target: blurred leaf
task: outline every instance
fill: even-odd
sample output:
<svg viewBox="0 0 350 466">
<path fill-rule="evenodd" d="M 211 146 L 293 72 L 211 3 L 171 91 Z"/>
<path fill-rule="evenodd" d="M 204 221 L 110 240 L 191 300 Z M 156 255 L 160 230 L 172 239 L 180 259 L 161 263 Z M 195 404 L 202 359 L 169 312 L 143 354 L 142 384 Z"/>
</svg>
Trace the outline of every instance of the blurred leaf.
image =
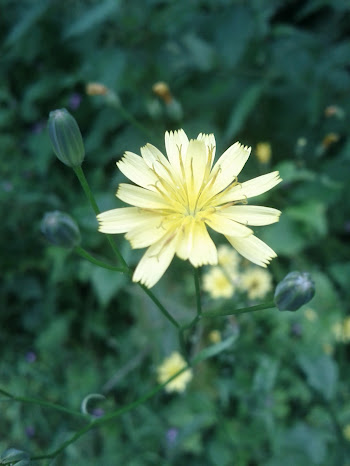
<svg viewBox="0 0 350 466">
<path fill-rule="evenodd" d="M 263 92 L 265 87 L 265 83 L 260 83 L 251 86 L 243 94 L 234 107 L 229 118 L 226 130 L 224 134 L 225 141 L 230 141 L 235 138 L 237 134 L 241 129 L 253 108 L 257 103 L 261 96 Z"/>
<path fill-rule="evenodd" d="M 11 46 L 17 42 L 29 31 L 45 12 L 50 6 L 52 0 L 38 0 L 28 8 L 24 10 L 25 12 L 22 17 L 16 25 L 12 29 L 8 35 L 5 40 L 5 46 Z"/>
<path fill-rule="evenodd" d="M 120 4 L 120 0 L 109 0 L 97 4 L 91 8 L 86 8 L 86 11 L 74 22 L 67 27 L 63 34 L 63 38 L 66 39 L 81 35 L 87 33 L 91 28 L 95 28 L 101 23 L 105 21 L 118 11 Z"/>
<path fill-rule="evenodd" d="M 262 393 L 266 392 L 270 392 L 274 387 L 278 370 L 278 362 L 267 356 L 262 356 L 257 369 L 254 375 L 253 384 L 252 389 L 257 392 Z"/>
<path fill-rule="evenodd" d="M 346 262 L 342 263 L 338 263 L 330 265 L 329 269 L 332 277 L 343 290 L 349 292 L 349 288 L 350 282 L 349 284 L 350 274 L 350 262 Z"/>
<path fill-rule="evenodd" d="M 311 427 L 302 422 L 298 422 L 295 426 L 281 434 L 278 443 L 278 453 L 270 459 L 266 464 L 266 466 L 279 466 L 282 464 L 288 466 L 302 466 L 319 465 L 323 464 L 326 456 L 326 443 L 328 439 L 328 435 L 321 431 Z"/>
<path fill-rule="evenodd" d="M 217 355 L 231 346 L 237 338 L 237 335 L 232 335 L 232 336 L 216 344 L 210 346 L 202 350 L 193 358 L 193 362 L 194 364 L 200 362 Z"/>
<path fill-rule="evenodd" d="M 327 222 L 325 208 L 324 204 L 319 202 L 311 200 L 297 206 L 293 206 L 289 207 L 285 210 L 284 214 L 289 216 L 291 219 L 304 224 L 306 231 L 308 231 L 312 234 L 316 234 L 320 236 L 324 236 L 327 232 Z"/>
<path fill-rule="evenodd" d="M 51 323 L 47 326 L 45 330 L 41 332 L 36 341 L 36 346 L 39 352 L 46 356 L 47 359 L 50 359 L 50 355 L 57 353 L 57 351 L 60 351 L 67 340 L 69 335 L 70 327 L 72 316 L 70 315 L 64 315 L 62 316 L 55 316 Z"/>
<path fill-rule="evenodd" d="M 316 174 L 311 171 L 301 167 L 298 167 L 296 163 L 292 161 L 287 160 L 280 163 L 276 166 L 276 170 L 278 170 L 283 181 L 284 187 L 288 183 L 299 181 L 304 181 L 313 180 L 316 178 Z"/>
<path fill-rule="evenodd" d="M 217 28 L 215 41 L 217 52 L 227 67 L 230 68 L 234 67 L 239 61 L 247 48 L 250 38 L 253 37 L 255 31 L 254 26 L 253 16 L 247 5 L 241 4 L 238 3 L 234 9 L 227 11 L 224 8 L 219 16 L 218 14 L 218 22 L 221 26 Z"/>
<path fill-rule="evenodd" d="M 338 377 L 338 367 L 334 360 L 329 355 L 323 355 L 317 358 L 312 358 L 307 355 L 301 355 L 298 359 L 299 364 L 306 376 L 308 384 L 320 394 L 328 401 L 334 398 L 336 392 Z"/>
<path fill-rule="evenodd" d="M 114 272 L 103 268 L 97 267 L 93 267 L 90 279 L 95 290 L 99 302 L 104 308 L 110 302 L 112 298 L 118 294 L 122 287 L 126 285 L 128 278 L 123 274 Z"/>
<path fill-rule="evenodd" d="M 290 257 L 301 252 L 308 244 L 308 240 L 302 233 L 296 222 L 291 219 L 287 214 L 283 212 L 279 222 L 266 228 L 264 228 L 258 236 L 269 244 L 273 246 L 273 248 L 278 255 L 284 255 Z"/>
</svg>

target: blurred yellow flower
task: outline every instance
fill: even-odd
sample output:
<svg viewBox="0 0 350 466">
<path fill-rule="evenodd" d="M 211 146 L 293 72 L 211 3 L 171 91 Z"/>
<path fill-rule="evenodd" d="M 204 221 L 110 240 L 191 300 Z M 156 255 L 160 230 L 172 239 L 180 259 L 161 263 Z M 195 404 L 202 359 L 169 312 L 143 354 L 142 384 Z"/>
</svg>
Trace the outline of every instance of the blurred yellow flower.
<svg viewBox="0 0 350 466">
<path fill-rule="evenodd" d="M 109 92 L 108 88 L 104 85 L 100 83 L 96 82 L 91 82 L 87 84 L 85 90 L 87 95 L 93 96 L 98 95 L 105 95 Z"/>
<path fill-rule="evenodd" d="M 158 367 L 157 372 L 158 376 L 157 379 L 160 384 L 164 383 L 170 378 L 183 368 L 186 367 L 186 362 L 182 356 L 177 352 L 173 352 L 169 357 L 164 360 L 162 364 Z M 183 392 L 193 376 L 192 369 L 188 369 L 182 373 L 170 382 L 165 386 L 165 391 L 170 392 Z"/>
<path fill-rule="evenodd" d="M 220 331 L 218 330 L 212 330 L 208 335 L 208 339 L 212 344 L 218 343 L 222 340 Z"/>
<path fill-rule="evenodd" d="M 327 343 L 324 343 L 323 345 L 323 349 L 324 353 L 328 355 L 332 355 L 334 352 L 334 348 L 331 344 Z"/>
<path fill-rule="evenodd" d="M 210 294 L 211 297 L 215 299 L 222 298 L 228 298 L 232 297 L 235 291 L 235 287 L 223 270 L 219 267 L 212 267 L 203 277 L 203 290 Z"/>
<path fill-rule="evenodd" d="M 153 92 L 158 96 L 167 104 L 169 104 L 173 99 L 170 89 L 167 83 L 160 81 L 161 82 L 156 82 L 152 87 Z"/>
<path fill-rule="evenodd" d="M 267 225 L 279 221 L 280 211 L 272 208 L 258 206 L 236 205 L 246 203 L 248 198 L 259 195 L 271 189 L 281 181 L 277 171 L 263 175 L 240 184 L 237 178 L 250 155 L 250 148 L 235 143 L 214 163 L 216 145 L 214 135 L 199 134 L 197 139 L 189 141 L 184 131 L 180 130 L 175 132 L 165 132 L 166 158 L 157 148 L 149 144 L 141 148 L 141 157 L 131 152 L 127 152 L 117 165 L 124 175 L 138 186 L 123 183 L 118 186 L 117 197 L 131 206 L 108 211 L 98 215 L 99 231 L 106 233 L 125 233 L 133 248 L 148 248 L 134 271 L 133 282 L 140 282 L 149 288 L 156 284 L 169 266 L 175 254 L 183 260 L 189 260 L 194 267 L 210 264 L 215 266 L 218 262 L 217 249 L 207 230 L 207 226 L 224 235 L 234 248 L 247 259 L 264 267 L 277 255 L 271 248 L 255 236 L 247 225 Z"/>
<path fill-rule="evenodd" d="M 256 268 L 251 268 L 241 275 L 241 288 L 247 292 L 249 299 L 257 299 L 264 298 L 267 293 L 272 290 L 272 279 L 271 275 L 268 271 Z"/>
<path fill-rule="evenodd" d="M 258 160 L 262 163 L 267 163 L 270 161 L 272 152 L 270 143 L 266 142 L 261 142 L 257 144 L 255 153 Z"/>
<path fill-rule="evenodd" d="M 314 322 L 318 317 L 316 312 L 311 308 L 307 308 L 304 312 L 304 314 L 307 320 L 311 321 L 309 322 Z"/>
<path fill-rule="evenodd" d="M 231 270 L 236 270 L 239 264 L 240 260 L 240 258 L 237 252 L 231 247 L 227 245 L 220 245 L 218 248 L 218 264 L 228 271 Z"/>
<path fill-rule="evenodd" d="M 350 424 L 347 424 L 343 429 L 343 434 L 345 439 L 350 442 Z"/>
<path fill-rule="evenodd" d="M 335 339 L 339 342 L 346 343 L 350 342 L 350 317 L 346 317 L 342 322 L 336 322 L 332 327 L 332 332 L 334 335 Z"/>
</svg>

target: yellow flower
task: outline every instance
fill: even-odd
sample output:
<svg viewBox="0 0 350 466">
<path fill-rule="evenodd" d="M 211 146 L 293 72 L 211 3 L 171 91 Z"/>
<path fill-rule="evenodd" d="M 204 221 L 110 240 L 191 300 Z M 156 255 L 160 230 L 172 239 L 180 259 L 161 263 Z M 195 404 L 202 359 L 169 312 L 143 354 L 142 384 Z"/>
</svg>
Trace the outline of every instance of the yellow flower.
<svg viewBox="0 0 350 466">
<path fill-rule="evenodd" d="M 220 245 L 218 248 L 218 264 L 224 268 L 226 270 L 237 269 L 240 259 L 238 253 L 230 247 L 226 245 Z"/>
<path fill-rule="evenodd" d="M 336 341 L 338 341 L 344 343 L 348 343 L 350 340 L 350 317 L 346 317 L 342 322 L 336 322 L 332 327 L 332 331 L 335 337 Z"/>
<path fill-rule="evenodd" d="M 173 352 L 169 357 L 165 359 L 161 365 L 157 368 L 158 377 L 157 379 L 160 384 L 164 383 L 179 371 L 186 366 L 186 363 L 182 356 L 177 352 Z M 164 387 L 167 392 L 183 392 L 193 376 L 191 368 L 182 373 L 170 382 Z"/>
<path fill-rule="evenodd" d="M 256 149 L 256 156 L 261 163 L 267 163 L 270 161 L 271 157 L 271 147 L 270 143 L 266 142 L 261 142 L 257 144 Z"/>
<path fill-rule="evenodd" d="M 213 330 L 208 334 L 208 338 L 210 342 L 214 344 L 218 343 L 222 340 L 220 331 L 218 330 Z"/>
<path fill-rule="evenodd" d="M 328 355 L 332 355 L 334 352 L 334 348 L 331 344 L 327 343 L 325 343 L 322 345 L 324 353 Z"/>
<path fill-rule="evenodd" d="M 272 289 L 272 279 L 270 273 L 264 270 L 255 268 L 251 268 L 251 269 L 244 273 L 241 278 L 241 285 L 242 289 L 246 291 L 249 299 L 253 299 L 264 298 L 267 293 Z"/>
<path fill-rule="evenodd" d="M 203 277 L 203 290 L 209 293 L 211 297 L 215 299 L 222 298 L 228 298 L 232 297 L 235 291 L 235 287 L 234 286 L 225 273 L 220 267 L 212 267 Z"/>
<path fill-rule="evenodd" d="M 216 265 L 218 260 L 216 247 L 207 230 L 207 226 L 224 235 L 234 248 L 242 255 L 258 265 L 265 267 L 276 254 L 272 249 L 254 235 L 252 230 L 246 225 L 267 225 L 279 221 L 280 211 L 272 208 L 258 206 L 236 205 L 246 203 L 247 199 L 266 192 L 278 184 L 281 180 L 277 171 L 240 183 L 237 178 L 250 155 L 250 148 L 234 143 L 214 164 L 215 150 L 215 140 L 214 135 L 199 134 L 196 140 L 189 141 L 183 130 L 165 133 L 166 158 L 157 148 L 150 144 L 141 148 L 141 157 L 128 151 L 117 165 L 124 175 L 138 186 L 121 183 L 117 192 L 117 197 L 132 206 L 116 209 L 100 214 L 98 218 L 100 231 L 107 233 L 125 233 L 133 248 L 148 248 L 135 270 L 132 281 L 140 282 L 150 288 L 160 279 L 170 264 L 175 254 L 183 260 L 189 260 L 195 268 L 207 264 Z"/>
<path fill-rule="evenodd" d="M 350 442 L 350 424 L 347 424 L 343 429 L 343 434 L 345 439 Z"/>
<path fill-rule="evenodd" d="M 307 320 L 311 322 L 314 322 L 318 317 L 316 312 L 311 308 L 307 308 L 304 312 L 304 314 Z"/>
</svg>

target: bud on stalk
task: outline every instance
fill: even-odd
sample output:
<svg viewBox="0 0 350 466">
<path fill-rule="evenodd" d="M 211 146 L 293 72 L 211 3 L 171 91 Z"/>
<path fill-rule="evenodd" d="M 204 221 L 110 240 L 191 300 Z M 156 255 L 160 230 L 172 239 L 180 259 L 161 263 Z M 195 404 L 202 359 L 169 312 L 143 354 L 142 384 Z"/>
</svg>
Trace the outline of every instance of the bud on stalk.
<svg viewBox="0 0 350 466">
<path fill-rule="evenodd" d="M 78 226 L 74 219 L 64 212 L 56 211 L 45 213 L 41 225 L 41 231 L 49 242 L 54 245 L 68 248 L 72 248 L 79 245 L 81 239 L 79 227 Z"/>
<path fill-rule="evenodd" d="M 83 141 L 79 127 L 73 116 L 65 109 L 60 109 L 50 112 L 48 124 L 49 135 L 54 152 L 60 161 L 72 168 L 80 166 L 84 160 L 85 152 Z"/>
<path fill-rule="evenodd" d="M 277 285 L 274 296 L 274 300 L 277 308 L 282 311 L 284 310 L 295 311 L 312 299 L 315 293 L 315 285 L 309 273 L 305 272 L 291 272 Z"/>
</svg>

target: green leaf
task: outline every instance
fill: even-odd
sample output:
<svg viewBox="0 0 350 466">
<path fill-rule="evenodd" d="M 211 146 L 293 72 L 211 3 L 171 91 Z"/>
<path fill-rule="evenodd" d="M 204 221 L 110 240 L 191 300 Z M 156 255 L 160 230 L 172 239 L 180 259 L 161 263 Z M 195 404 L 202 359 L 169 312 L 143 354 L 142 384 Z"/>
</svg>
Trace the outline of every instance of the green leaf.
<svg viewBox="0 0 350 466">
<path fill-rule="evenodd" d="M 20 40 L 34 25 L 49 7 L 52 1 L 45 0 L 41 0 L 43 1 L 38 1 L 32 4 L 30 8 L 26 8 L 25 13 L 18 23 L 16 24 L 8 35 L 5 41 L 5 46 L 10 46 L 14 44 Z"/>
<path fill-rule="evenodd" d="M 97 267 L 94 267 L 92 271 L 91 278 L 92 283 L 99 301 L 102 306 L 107 306 L 111 300 L 127 282 L 127 277 L 123 274 L 114 272 L 109 270 Z"/>
<path fill-rule="evenodd" d="M 336 391 L 338 378 L 338 367 L 334 360 L 329 355 L 323 355 L 317 358 L 312 358 L 307 355 L 303 355 L 299 357 L 298 362 L 301 368 L 306 375 L 308 384 L 327 400 L 331 400 L 334 396 Z"/>
<path fill-rule="evenodd" d="M 243 126 L 245 122 L 253 108 L 257 103 L 261 96 L 265 87 L 265 83 L 260 83 L 252 86 L 246 91 L 238 101 L 231 113 L 226 130 L 224 136 L 225 140 L 228 141 L 232 140 Z"/>
<path fill-rule="evenodd" d="M 292 161 L 287 160 L 280 163 L 276 166 L 276 170 L 278 170 L 283 181 L 283 184 L 289 183 L 297 181 L 305 181 L 312 180 L 316 179 L 316 174 L 309 170 L 299 167 Z"/>
<path fill-rule="evenodd" d="M 300 205 L 292 206 L 285 210 L 285 214 L 287 214 L 291 219 L 301 223 L 304 225 L 305 231 L 308 230 L 309 233 L 313 234 L 315 233 L 320 236 L 324 236 L 327 232 L 327 223 L 325 207 L 323 203 L 316 201 L 310 201 Z"/>
<path fill-rule="evenodd" d="M 260 238 L 270 244 L 278 255 L 292 256 L 301 252 L 305 248 L 308 243 L 307 238 L 303 235 L 295 221 L 292 220 L 289 216 L 284 213 L 281 217 L 279 222 L 263 229 L 259 235 Z"/>
<path fill-rule="evenodd" d="M 98 26 L 101 27 L 100 23 L 110 18 L 118 9 L 120 5 L 120 0 L 110 0 L 108 1 L 99 3 L 93 8 L 87 8 L 85 13 L 81 15 L 78 19 L 69 26 L 64 33 L 63 37 L 65 39 L 81 35 L 87 33 L 91 29 Z"/>
<path fill-rule="evenodd" d="M 21 460 L 28 461 L 29 461 L 29 455 L 27 452 L 19 450 L 14 448 L 10 448 L 4 452 L 0 455 L 0 464 L 9 463 L 10 461 L 14 463 Z"/>
<path fill-rule="evenodd" d="M 215 356 L 228 348 L 233 344 L 237 337 L 237 335 L 232 335 L 232 336 L 223 341 L 208 347 L 199 352 L 193 359 L 193 363 L 195 364 L 205 360 L 214 356 Z"/>
</svg>

